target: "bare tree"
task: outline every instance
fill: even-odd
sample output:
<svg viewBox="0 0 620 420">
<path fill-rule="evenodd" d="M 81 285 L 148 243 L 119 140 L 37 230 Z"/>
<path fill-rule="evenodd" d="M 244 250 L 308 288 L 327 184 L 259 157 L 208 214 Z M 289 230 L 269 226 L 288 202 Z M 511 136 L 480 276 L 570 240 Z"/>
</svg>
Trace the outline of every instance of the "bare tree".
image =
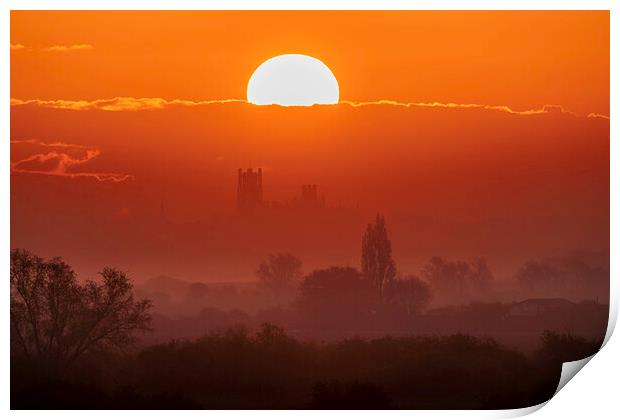
<svg viewBox="0 0 620 420">
<path fill-rule="evenodd" d="M 150 301 L 134 299 L 132 285 L 126 274 L 121 271 L 107 267 L 101 271 L 101 281 L 87 281 L 79 284 L 73 269 L 59 258 L 45 260 L 24 250 L 15 249 L 11 252 L 10 281 L 11 350 L 13 354 L 20 354 L 31 360 L 45 361 L 60 365 L 70 364 L 85 353 L 96 348 L 124 348 L 134 341 L 136 332 L 148 330 Z"/>
<path fill-rule="evenodd" d="M 300 259 L 288 253 L 280 254 L 270 255 L 266 261 L 261 262 L 256 272 L 261 287 L 274 293 L 278 293 L 283 291 L 301 279 L 302 275 L 302 263 Z"/>
<path fill-rule="evenodd" d="M 375 290 L 379 298 L 383 300 L 384 291 L 386 287 L 396 277 L 396 269 L 392 254 L 391 242 L 388 237 L 385 221 L 383 215 L 377 215 L 374 224 L 368 224 L 362 240 L 362 256 L 361 261 L 362 273 L 364 277 L 372 286 Z"/>
</svg>

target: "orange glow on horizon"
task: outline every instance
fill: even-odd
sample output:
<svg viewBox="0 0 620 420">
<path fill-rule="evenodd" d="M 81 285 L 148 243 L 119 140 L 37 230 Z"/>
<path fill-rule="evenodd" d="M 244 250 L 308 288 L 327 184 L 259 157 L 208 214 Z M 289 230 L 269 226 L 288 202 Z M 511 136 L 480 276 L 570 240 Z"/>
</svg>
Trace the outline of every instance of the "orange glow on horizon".
<svg viewBox="0 0 620 420">
<path fill-rule="evenodd" d="M 45 255 L 63 255 L 84 273 L 106 264 L 128 267 L 140 276 L 177 273 L 180 278 L 253 279 L 256 262 L 271 252 L 289 251 L 299 255 L 310 268 L 334 264 L 353 265 L 359 260 L 359 237 L 366 222 L 379 212 L 386 214 L 400 268 L 412 269 L 432 255 L 460 258 L 485 256 L 506 274 L 525 259 L 585 250 L 605 253 L 609 243 L 609 12 L 599 11 L 310 12 L 276 11 L 11 12 L 11 244 Z M 339 103 L 306 107 L 256 106 L 246 101 L 248 81 L 257 67 L 271 57 L 293 53 L 321 59 L 338 78 Z M 316 185 L 343 223 L 329 219 L 306 225 L 275 217 L 248 234 L 234 223 L 237 169 L 263 167 L 265 199 L 276 206 L 294 202 L 302 185 Z M 165 203 L 167 223 L 159 216 Z"/>
<path fill-rule="evenodd" d="M 517 12 L 464 11 L 460 12 L 285 12 L 281 11 L 175 12 L 43 12 L 13 11 L 11 15 L 11 45 L 22 46 L 11 50 L 11 96 L 18 99 L 54 99 L 91 100 L 119 96 L 192 100 L 219 100 L 245 97 L 247 81 L 258 65 L 270 57 L 293 52 L 322 58 L 339 78 L 341 99 L 360 102 L 382 99 L 403 102 L 474 103 L 488 105 L 505 105 L 516 110 L 534 109 L 546 104 L 557 104 L 580 114 L 592 113 L 609 115 L 609 14 L 603 11 Z"/>
</svg>

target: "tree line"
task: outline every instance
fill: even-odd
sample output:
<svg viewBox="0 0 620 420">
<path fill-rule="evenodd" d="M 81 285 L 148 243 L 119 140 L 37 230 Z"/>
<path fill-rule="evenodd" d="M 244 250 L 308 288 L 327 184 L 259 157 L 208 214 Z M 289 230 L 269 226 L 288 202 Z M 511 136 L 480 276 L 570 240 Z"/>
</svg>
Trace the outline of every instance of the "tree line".
<svg viewBox="0 0 620 420">
<path fill-rule="evenodd" d="M 406 317 L 419 314 L 425 310 L 433 297 L 439 295 L 461 303 L 488 290 L 495 279 L 484 259 L 478 259 L 468 262 L 446 260 L 435 256 L 422 267 L 421 276 L 399 273 L 392 255 L 392 248 L 384 216 L 379 215 L 367 226 L 362 237 L 360 268 L 335 266 L 314 270 L 303 276 L 301 259 L 288 253 L 271 255 L 260 264 L 256 272 L 259 284 L 263 290 L 276 294 L 295 286 L 297 291 L 293 307 L 305 323 L 315 327 L 358 325 L 381 316 Z M 135 297 L 132 284 L 126 273 L 111 267 L 102 268 L 99 280 L 79 281 L 71 267 L 59 258 L 45 260 L 25 250 L 16 249 L 11 252 L 10 287 L 11 351 L 30 360 L 44 360 L 54 366 L 66 366 L 93 349 L 125 348 L 134 341 L 139 333 L 148 332 L 151 319 L 151 301 Z M 608 272 L 569 261 L 553 261 L 527 262 L 517 273 L 516 277 L 524 289 L 552 291 L 567 284 L 583 287 L 608 284 Z M 208 287 L 198 283 L 191 294 L 195 297 L 208 295 Z"/>
<path fill-rule="evenodd" d="M 105 266 L 96 280 L 79 281 L 72 268 L 59 258 L 46 260 L 21 249 L 11 251 L 10 283 L 11 355 L 11 404 L 13 408 L 474 408 L 514 408 L 540 403 L 554 394 L 562 362 L 589 356 L 599 349 L 601 342 L 547 331 L 541 337 L 540 349 L 530 358 L 493 340 L 458 334 L 444 336 L 365 339 L 359 338 L 319 344 L 297 340 L 279 327 L 267 322 L 254 331 L 242 326 L 208 332 L 197 340 L 176 340 L 163 344 L 131 349 L 151 324 L 151 302 L 135 297 L 132 283 L 124 271 Z M 337 319 L 344 325 L 370 321 L 378 315 L 416 315 L 425 309 L 434 293 L 452 293 L 462 299 L 487 288 L 494 278 L 483 259 L 470 262 L 447 261 L 435 256 L 422 268 L 421 277 L 398 273 L 384 218 L 380 215 L 367 227 L 361 241 L 361 268 L 332 266 L 303 274 L 301 260 L 290 254 L 274 254 L 261 263 L 256 272 L 261 288 L 275 294 L 295 284 L 299 293 L 293 305 L 315 328 Z M 562 275 L 560 269 L 544 275 L 546 267 L 526 265 L 520 275 L 525 283 L 538 276 L 555 280 Z"/>
<path fill-rule="evenodd" d="M 399 273 L 392 255 L 392 247 L 384 216 L 378 214 L 374 221 L 366 226 L 361 243 L 361 268 L 335 266 L 314 270 L 303 277 L 302 270 L 302 261 L 297 257 L 289 253 L 271 255 L 260 264 L 256 273 L 260 287 L 267 293 L 277 294 L 293 287 L 298 287 L 297 305 L 310 311 L 319 309 L 336 312 L 352 306 L 357 306 L 359 310 L 390 311 L 410 315 L 419 314 L 425 310 L 436 293 L 455 302 L 463 303 L 487 290 L 493 280 L 493 276 L 484 259 L 478 259 L 471 262 L 455 261 L 448 261 L 438 257 L 431 258 L 424 266 L 421 272 L 422 276 Z M 351 313 L 353 317 L 360 315 Z"/>
</svg>

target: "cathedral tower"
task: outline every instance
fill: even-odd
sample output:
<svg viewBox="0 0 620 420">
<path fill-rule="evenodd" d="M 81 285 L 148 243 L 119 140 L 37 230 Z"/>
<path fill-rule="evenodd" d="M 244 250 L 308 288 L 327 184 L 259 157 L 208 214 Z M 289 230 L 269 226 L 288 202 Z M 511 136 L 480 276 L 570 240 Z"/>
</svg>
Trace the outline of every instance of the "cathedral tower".
<svg viewBox="0 0 620 420">
<path fill-rule="evenodd" d="M 258 168 L 257 172 L 254 172 L 252 168 L 250 168 L 244 171 L 239 167 L 238 172 L 237 203 L 238 209 L 242 211 L 257 208 L 263 206 L 262 169 L 263 168 Z"/>
</svg>

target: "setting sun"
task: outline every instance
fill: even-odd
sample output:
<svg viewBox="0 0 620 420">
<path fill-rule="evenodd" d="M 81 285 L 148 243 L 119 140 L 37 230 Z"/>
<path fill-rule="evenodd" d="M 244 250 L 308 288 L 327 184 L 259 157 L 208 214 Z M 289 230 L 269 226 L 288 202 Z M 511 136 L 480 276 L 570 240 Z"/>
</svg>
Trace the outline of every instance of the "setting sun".
<svg viewBox="0 0 620 420">
<path fill-rule="evenodd" d="M 10 10 L 10 46 L 5 40 L 4 59 L 10 58 L 10 84 L 5 82 L 5 213 L 8 217 L 4 273 L 10 275 L 10 335 L 4 342 L 10 344 L 10 409 L 287 410 L 506 410 L 540 408 L 564 385 L 563 362 L 575 369 L 600 349 L 608 331 L 610 304 L 610 174 L 611 143 L 609 10 Z"/>
<path fill-rule="evenodd" d="M 309 106 L 317 104 L 337 104 L 339 99 L 339 88 L 337 80 L 331 70 L 322 62 L 314 57 L 298 54 L 287 54 L 271 58 L 261 64 L 253 73 L 248 84 L 247 93 L 248 102 L 258 105 Z"/>
</svg>

